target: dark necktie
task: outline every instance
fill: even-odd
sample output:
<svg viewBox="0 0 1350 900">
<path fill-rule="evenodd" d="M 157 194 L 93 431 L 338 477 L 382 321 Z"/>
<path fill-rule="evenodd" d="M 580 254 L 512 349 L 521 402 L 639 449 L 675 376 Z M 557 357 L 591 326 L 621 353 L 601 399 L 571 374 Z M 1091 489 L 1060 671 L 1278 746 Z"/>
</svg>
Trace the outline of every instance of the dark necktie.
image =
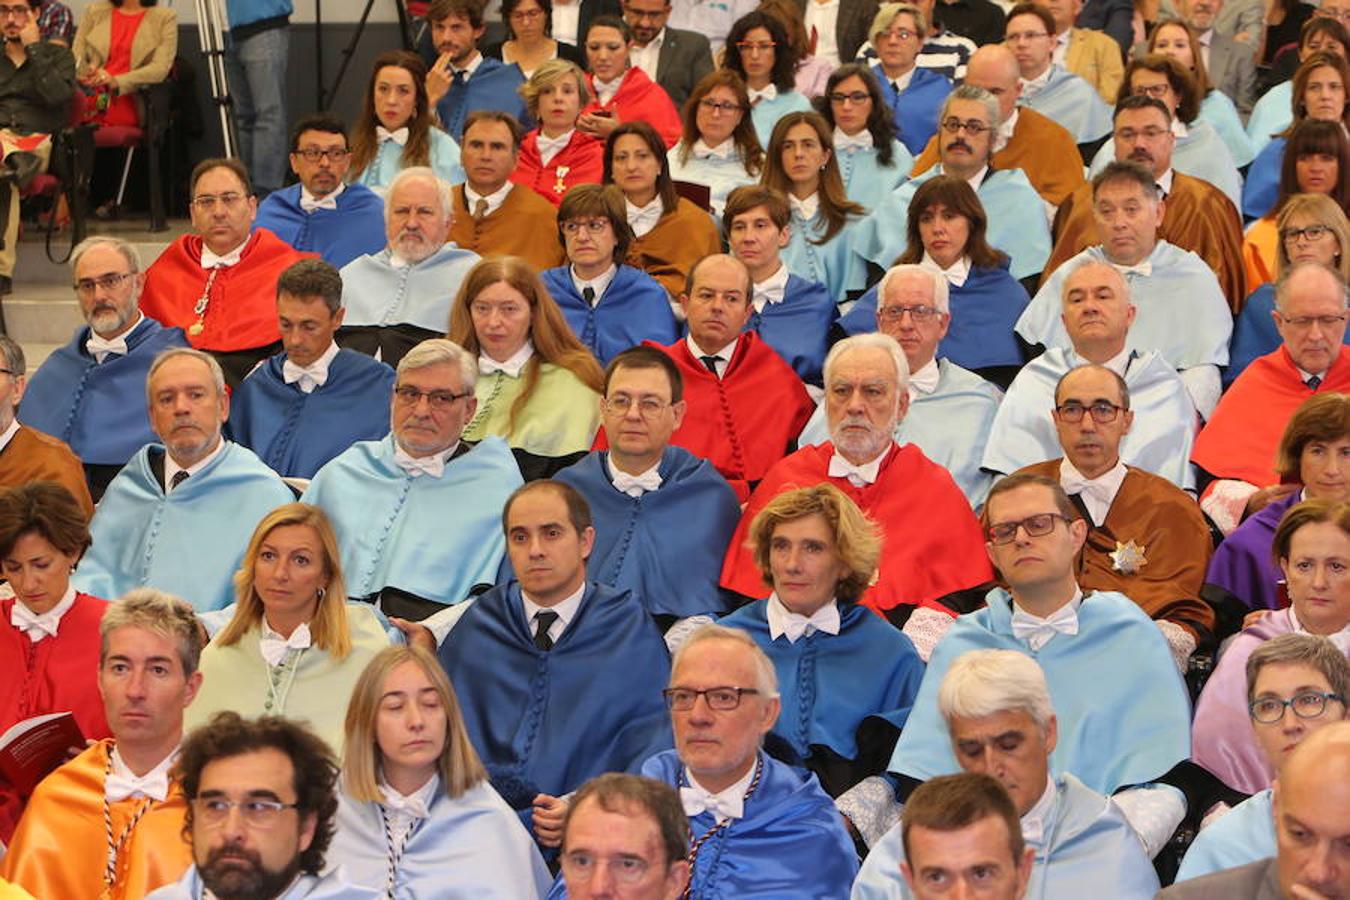
<svg viewBox="0 0 1350 900">
<path fill-rule="evenodd" d="M 587 305 L 591 307 L 595 306 L 595 301 L 596 293 L 593 287 L 589 286 L 582 289 L 582 296 Z"/>
<path fill-rule="evenodd" d="M 463 86 L 469 74 L 464 70 L 460 70 L 453 73 L 452 82 L 452 88 L 458 88 Z"/>
<path fill-rule="evenodd" d="M 717 364 L 720 358 L 716 356 L 707 355 L 705 356 L 699 356 L 700 360 L 710 372 L 716 376 L 718 376 Z"/>
<path fill-rule="evenodd" d="M 1323 381 L 1323 380 L 1319 375 L 1314 375 L 1309 377 L 1305 383 L 1311 390 L 1315 392 Z"/>
<path fill-rule="evenodd" d="M 550 651 L 555 643 L 549 633 L 550 628 L 559 618 L 559 614 L 552 611 L 545 610 L 537 612 L 534 616 L 536 627 L 533 638 L 534 645 L 541 651 Z"/>
<path fill-rule="evenodd" d="M 901 91 L 898 85 L 898 81 L 891 81 L 890 83 L 893 90 L 898 97 L 900 95 Z"/>
<path fill-rule="evenodd" d="M 170 491 L 176 489 L 181 483 L 189 478 L 189 473 L 185 470 L 179 470 L 172 476 L 170 484 Z"/>
</svg>

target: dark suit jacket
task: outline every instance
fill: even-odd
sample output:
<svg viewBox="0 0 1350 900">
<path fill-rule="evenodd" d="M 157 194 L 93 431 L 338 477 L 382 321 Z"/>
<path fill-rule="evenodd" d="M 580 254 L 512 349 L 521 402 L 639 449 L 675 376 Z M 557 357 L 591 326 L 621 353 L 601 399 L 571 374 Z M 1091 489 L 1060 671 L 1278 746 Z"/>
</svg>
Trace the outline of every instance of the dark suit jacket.
<svg viewBox="0 0 1350 900">
<path fill-rule="evenodd" d="M 656 82 L 665 89 L 681 114 L 685 102 L 698 82 L 713 70 L 713 64 L 709 42 L 705 35 L 691 31 L 672 28 L 667 25 L 658 58 Z"/>
<path fill-rule="evenodd" d="M 868 30 L 878 10 L 878 0 L 841 0 L 836 23 L 836 37 L 837 49 L 840 60 L 845 63 L 854 61 L 861 46 L 868 41 Z M 807 2 L 813 0 L 797 0 L 797 6 L 805 12 Z"/>
<path fill-rule="evenodd" d="M 1278 883 L 1277 864 L 1274 857 L 1235 868 L 1224 870 L 1170 886 L 1159 892 L 1155 900 L 1281 900 L 1282 894 Z"/>
<path fill-rule="evenodd" d="M 1230 98 L 1244 117 L 1250 113 L 1254 101 L 1256 73 L 1251 44 L 1241 44 L 1215 30 L 1212 36 L 1209 55 L 1208 72 L 1211 84 Z"/>
</svg>

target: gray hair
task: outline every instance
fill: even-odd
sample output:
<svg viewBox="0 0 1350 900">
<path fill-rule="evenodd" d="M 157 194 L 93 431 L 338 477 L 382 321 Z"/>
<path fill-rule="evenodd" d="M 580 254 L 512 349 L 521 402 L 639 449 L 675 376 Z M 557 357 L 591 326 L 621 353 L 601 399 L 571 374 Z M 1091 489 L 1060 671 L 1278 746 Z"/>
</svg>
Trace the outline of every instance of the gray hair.
<svg viewBox="0 0 1350 900">
<path fill-rule="evenodd" d="M 146 390 L 147 402 L 153 405 L 153 398 L 150 386 L 157 371 L 170 360 L 182 356 L 193 358 L 202 361 L 209 369 L 218 395 L 225 394 L 225 378 L 224 373 L 218 361 L 209 353 L 189 347 L 175 347 L 163 351 L 156 356 L 151 365 L 146 377 Z"/>
<path fill-rule="evenodd" d="M 1101 268 L 1109 272 L 1121 287 L 1123 296 L 1126 303 L 1133 305 L 1128 280 L 1111 264 L 1102 260 L 1089 257 L 1075 264 L 1070 268 L 1066 269 L 1066 275 L 1060 285 L 1060 296 L 1061 308 L 1067 300 L 1070 287 L 1070 282 L 1077 273 L 1093 267 Z"/>
<path fill-rule="evenodd" d="M 1010 650 L 975 650 L 964 653 L 955 659 L 942 679 L 938 691 L 939 712 L 948 723 L 955 718 L 982 718 L 1010 711 L 1020 711 L 1030 716 L 1043 731 L 1047 730 L 1054 712 L 1044 673 L 1036 661 L 1021 652 Z"/>
<path fill-rule="evenodd" d="M 1275 637 L 1263 643 L 1252 652 L 1247 661 L 1246 672 L 1248 701 L 1255 699 L 1255 688 L 1260 673 L 1266 666 L 1274 664 L 1301 664 L 1317 670 L 1327 679 L 1331 692 L 1340 696 L 1344 707 L 1350 709 L 1350 661 L 1327 637 L 1302 633 L 1287 633 Z"/>
<path fill-rule="evenodd" d="M 119 600 L 108 605 L 100 623 L 101 648 L 100 653 L 100 665 L 107 654 L 109 635 L 115 630 L 126 627 L 142 628 L 174 641 L 177 646 L 184 676 L 189 676 L 197 670 L 204 641 L 204 631 L 191 605 L 178 597 L 154 588 L 138 588 L 130 591 Z"/>
<path fill-rule="evenodd" d="M 0 333 L 0 353 L 4 358 L 4 367 L 10 370 L 14 377 L 22 377 L 26 372 L 26 360 L 21 346 L 6 334 Z"/>
<path fill-rule="evenodd" d="M 756 673 L 756 687 L 767 700 L 779 697 L 777 674 L 772 662 L 749 634 L 742 630 L 715 624 L 706 624 L 694 630 L 674 654 L 671 664 L 671 679 L 690 648 L 699 644 L 714 640 L 729 642 L 740 645 L 750 654 Z"/>
<path fill-rule="evenodd" d="M 851 351 L 868 348 L 880 349 L 889 354 L 895 367 L 897 375 L 897 390 L 904 393 L 907 389 L 910 375 L 908 363 L 900 344 L 892 337 L 879 332 L 872 332 L 855 335 L 835 343 L 827 355 L 823 369 L 824 382 L 828 391 L 832 371 L 838 360 Z"/>
<path fill-rule="evenodd" d="M 71 253 L 70 264 L 72 272 L 78 268 L 79 261 L 86 252 L 100 246 L 107 246 L 117 251 L 124 259 L 132 273 L 138 273 L 142 271 L 142 265 L 140 254 L 132 244 L 115 236 L 105 235 L 97 235 L 85 239 L 78 244 Z"/>
<path fill-rule="evenodd" d="M 875 36 L 879 33 L 889 30 L 898 16 L 904 14 L 909 14 L 913 18 L 919 38 L 927 38 L 929 31 L 929 24 L 923 12 L 916 5 L 906 2 L 890 2 L 881 4 L 869 27 L 868 38 L 875 44 Z"/>
<path fill-rule="evenodd" d="M 994 129 L 1001 125 L 1001 119 L 1000 110 L 997 98 L 987 90 L 967 84 L 963 84 L 950 92 L 942 105 L 938 119 L 943 119 L 947 117 L 950 104 L 956 100 L 977 101 L 985 107 L 986 121 Z M 993 145 L 991 140 L 991 154 Z"/>
<path fill-rule="evenodd" d="M 1301 261 L 1286 267 L 1280 272 L 1275 283 L 1275 307 L 1281 311 L 1285 309 L 1290 288 L 1289 284 L 1298 274 L 1307 270 L 1314 270 L 1326 273 L 1336 284 L 1341 295 L 1343 307 L 1350 307 L 1350 296 L 1347 292 L 1347 283 L 1341 272 L 1336 269 L 1314 261 Z"/>
<path fill-rule="evenodd" d="M 935 307 L 945 314 L 950 314 L 949 299 L 949 287 L 946 277 L 941 274 L 930 271 L 917 264 L 900 264 L 891 267 L 883 276 L 877 287 L 878 313 L 884 302 L 886 288 L 892 278 L 904 275 L 913 275 L 931 280 Z"/>
<path fill-rule="evenodd" d="M 440 364 L 448 364 L 459 368 L 463 391 L 474 391 L 478 373 L 477 359 L 470 354 L 459 345 L 445 338 L 433 338 L 421 342 L 415 346 L 402 358 L 397 367 L 396 384 L 405 372 Z"/>
<path fill-rule="evenodd" d="M 453 197 L 451 185 L 439 177 L 429 166 L 415 166 L 402 169 L 394 176 L 385 193 L 385 221 L 387 226 L 391 215 L 392 204 L 390 201 L 397 189 L 406 181 L 417 179 L 431 180 L 435 186 L 443 217 L 450 219 L 453 215 Z"/>
</svg>

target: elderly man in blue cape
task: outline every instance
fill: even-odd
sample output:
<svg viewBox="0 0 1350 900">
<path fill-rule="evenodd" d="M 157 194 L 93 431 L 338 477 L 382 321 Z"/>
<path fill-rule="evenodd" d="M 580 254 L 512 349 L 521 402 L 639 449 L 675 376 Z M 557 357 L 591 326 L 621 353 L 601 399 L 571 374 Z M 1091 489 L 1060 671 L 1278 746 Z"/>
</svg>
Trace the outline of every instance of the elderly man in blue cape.
<svg viewBox="0 0 1350 900">
<path fill-rule="evenodd" d="M 1068 348 L 1071 344 L 1061 314 L 1064 280 L 1083 260 L 1106 262 L 1124 276 L 1138 314 L 1128 334 L 1128 348 L 1138 352 L 1156 351 L 1178 370 L 1200 416 L 1207 418 L 1218 402 L 1220 391 L 1219 368 L 1227 363 L 1233 316 L 1214 272 L 1197 256 L 1157 237 L 1165 209 L 1152 172 L 1138 163 L 1116 160 L 1093 178 L 1093 214 L 1100 242 L 1071 258 L 1045 281 L 1016 324 L 1016 331 L 1027 342 L 1050 348 Z"/>
<path fill-rule="evenodd" d="M 413 348 L 399 363 L 389 409 L 389 433 L 382 440 L 358 442 L 323 467 L 312 479 L 302 499 L 326 510 L 339 541 L 348 596 L 373 600 L 387 614 L 418 621 L 496 581 L 505 546 L 496 526 L 504 501 L 523 482 L 511 451 L 502 439 L 492 436 L 472 446 L 461 439 L 462 431 L 477 409 L 474 388 L 478 372 L 476 358 L 444 338 L 425 341 Z"/>
<path fill-rule="evenodd" d="M 586 502 L 573 487 L 542 479 L 513 492 L 501 514 L 501 526 L 516 579 L 447 610 L 425 625 L 441 640 L 438 657 L 456 688 L 469 736 L 487 768 L 495 789 L 519 814 L 544 848 L 559 846 L 567 794 L 595 775 L 611 771 L 635 771 L 648 756 L 672 745 L 660 693 L 669 673 L 669 658 L 659 629 L 633 593 L 587 580 L 586 561 L 596 536 Z"/>
<path fill-rule="evenodd" d="M 335 267 L 321 260 L 307 259 L 294 264 L 283 272 L 277 282 L 278 319 L 284 350 L 260 364 L 234 392 L 228 430 L 232 439 L 256 452 L 274 470 L 285 477 L 312 478 L 321 467 L 356 442 L 378 440 L 389 432 L 385 407 L 394 385 L 394 372 L 388 365 L 352 350 L 340 350 L 333 339 L 346 311 L 341 308 L 342 281 Z"/>
<path fill-rule="evenodd" d="M 343 346 L 369 354 L 394 366 L 415 343 L 445 334 L 451 305 L 461 282 L 480 257 L 447 241 L 454 213 L 451 187 L 427 167 L 409 167 L 394 177 L 386 196 L 385 217 L 388 246 L 379 252 L 359 257 L 342 268 L 344 323 L 337 340 Z"/>
<path fill-rule="evenodd" d="M 1005 43 L 1017 59 L 1022 87 L 1019 103 L 1041 113 L 1066 128 L 1079 144 L 1092 143 L 1111 131 L 1111 109 L 1091 84 L 1053 61 L 1056 44 L 1056 29 L 1053 15 L 1042 5 L 1022 1 L 1010 10 L 1005 22 Z"/>
<path fill-rule="evenodd" d="M 1023 838 L 1036 851 L 1028 895 L 1053 898 L 1089 897 L 1098 888 L 1109 887 L 1112 900 L 1150 900 L 1159 888 L 1158 876 L 1129 822 L 1110 799 L 1085 785 L 1069 771 L 1052 772 L 1051 756 L 1061 736 L 1044 673 L 1032 658 L 1015 650 L 975 650 L 957 658 L 941 681 L 936 701 L 961 769 L 997 778 L 1008 792 L 1020 818 Z M 902 825 L 896 824 L 870 850 L 852 890 L 852 900 L 881 900 L 914 896 L 901 877 L 900 865 L 905 859 Z"/>
<path fill-rule="evenodd" d="M 1339 648 L 1325 637 L 1304 633 L 1287 633 L 1271 639 L 1252 652 L 1247 663 L 1247 696 L 1252 727 L 1269 765 L 1279 780 L 1294 748 L 1322 728 L 1350 718 L 1350 709 L 1343 698 L 1350 698 L 1350 662 Z M 1183 881 L 1274 856 L 1276 851 L 1275 827 L 1272 812 L 1272 789 L 1266 788 L 1218 816 L 1218 811 L 1210 816 L 1184 856 L 1176 880 Z"/>
<path fill-rule="evenodd" d="M 981 505 L 991 483 L 991 476 L 981 468 L 986 445 L 1000 406 L 1001 392 L 989 382 L 946 359 L 938 359 L 935 355 L 951 321 L 946 278 L 915 265 L 898 265 L 889 270 L 878 286 L 878 294 L 886 298 L 874 323 L 875 329 L 896 339 L 903 350 L 910 369 L 908 409 L 896 426 L 895 441 L 915 443 L 929 459 L 945 467 L 975 509 Z M 799 445 L 817 444 L 830 439 L 823 401 L 801 434 Z"/>
<path fill-rule="evenodd" d="M 351 161 L 344 122 L 329 114 L 316 114 L 301 119 L 292 132 L 289 161 L 299 183 L 272 192 L 260 202 L 254 228 L 266 228 L 297 250 L 319 253 L 323 260 L 338 268 L 363 255 L 377 253 L 385 246 L 384 205 L 379 195 L 361 183 L 344 181 Z"/>
<path fill-rule="evenodd" d="M 70 342 L 52 352 L 31 377 L 18 408 L 18 418 L 23 424 L 66 442 L 83 463 L 94 501 L 99 499 L 108 484 L 137 450 L 156 439 L 149 420 L 145 391 L 146 375 L 156 355 L 167 348 L 188 346 L 180 328 L 166 328 L 140 313 L 138 303 L 144 279 L 140 257 L 134 246 L 116 237 L 91 237 L 74 249 L 71 259 L 76 295 L 86 325 L 77 328 Z"/>
<path fill-rule="evenodd" d="M 438 57 L 427 72 L 426 87 L 430 106 L 434 108 L 442 126 L 456 141 L 460 141 L 468 114 L 478 109 L 492 109 L 509 113 L 522 123 L 530 122 L 526 106 L 518 90 L 526 81 L 519 66 L 483 56 L 478 50 L 478 43 L 485 33 L 484 5 L 473 0 L 435 0 L 429 7 L 425 16 Z"/>
<path fill-rule="evenodd" d="M 77 589 L 100 597 L 118 597 L 135 587 L 152 586 L 188 599 L 200 611 L 220 609 L 235 601 L 233 577 L 257 522 L 274 508 L 295 499 L 291 491 L 252 451 L 222 438 L 222 427 L 229 414 L 230 401 L 219 364 L 207 353 L 188 348 L 172 348 L 155 357 L 145 381 L 152 427 L 162 443 L 151 443 L 140 449 L 109 485 L 91 523 L 90 532 L 97 544 L 86 553 L 71 581 Z"/>
<path fill-rule="evenodd" d="M 595 451 L 554 477 L 580 491 L 591 510 L 597 535 L 587 565 L 589 579 L 634 594 L 665 630 L 677 620 L 698 615 L 719 615 L 728 609 L 718 586 L 723 556 L 741 515 L 737 494 L 710 463 L 668 442 L 685 415 L 682 375 L 668 355 L 655 348 L 641 345 L 618 354 L 607 367 L 601 413 L 609 450 Z"/>
<path fill-rule="evenodd" d="M 1066 265 L 1061 286 L 1061 321 L 1071 346 L 1052 347 L 1026 365 L 1012 383 L 997 412 L 981 465 L 990 472 L 1005 474 L 1060 455 L 1061 450 L 1052 416 L 1056 387 L 1063 376 L 1080 364 L 1102 365 L 1126 380 L 1135 421 L 1119 447 L 1121 461 L 1165 478 L 1183 489 L 1194 489 L 1195 479 L 1189 459 L 1198 424 L 1193 404 L 1179 374 L 1154 350 L 1131 350 L 1130 332 L 1136 313 L 1125 276 L 1106 262 L 1088 259 Z"/>
<path fill-rule="evenodd" d="M 820 384 L 830 328 L 838 314 L 838 308 L 826 285 L 790 273 L 780 257 L 790 238 L 791 210 L 787 198 L 780 192 L 758 185 L 739 187 L 728 195 L 722 221 L 731 253 L 749 269 L 752 282 L 752 313 L 746 330 L 756 331 L 797 373 L 808 384 Z"/>
<path fill-rule="evenodd" d="M 918 185 L 942 173 L 966 179 L 975 190 L 987 214 L 990 244 L 1010 256 L 1010 272 L 1017 280 L 1040 274 L 1049 256 L 1052 244 L 1049 227 L 1040 196 L 1021 169 L 995 169 L 991 163 L 1000 122 L 998 101 L 988 91 L 964 84 L 947 95 L 938 121 L 938 164 L 904 183 L 877 205 L 873 212 L 855 227 L 854 248 L 866 261 L 887 268 L 907 249 L 908 207 Z"/>
<path fill-rule="evenodd" d="M 986 596 L 986 609 L 958 617 L 934 650 L 916 701 L 891 759 L 890 770 L 904 785 L 958 770 L 958 760 L 942 726 L 938 702 L 939 685 L 956 659 L 970 650 L 1007 649 L 1033 656 L 1043 669 L 1054 703 L 1060 738 L 1051 755 L 1052 770 L 1072 774 L 1091 790 L 1113 796 L 1152 855 L 1165 844 L 1187 811 L 1183 793 L 1175 787 L 1155 783 L 1190 755 L 1190 710 L 1187 692 L 1162 631 L 1131 599 L 1117 593 L 1100 591 L 1084 595 L 1074 576 L 1075 562 L 1088 528 L 1058 482 L 1039 476 L 1018 474 L 994 483 L 984 508 L 988 555 L 1009 589 L 997 588 Z"/>
</svg>

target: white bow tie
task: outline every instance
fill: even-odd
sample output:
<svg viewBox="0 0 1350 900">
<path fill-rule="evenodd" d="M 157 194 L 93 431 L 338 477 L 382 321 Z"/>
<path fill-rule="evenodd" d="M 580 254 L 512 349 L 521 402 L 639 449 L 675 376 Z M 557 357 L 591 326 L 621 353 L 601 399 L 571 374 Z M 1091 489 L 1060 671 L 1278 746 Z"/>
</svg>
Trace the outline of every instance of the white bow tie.
<svg viewBox="0 0 1350 900">
<path fill-rule="evenodd" d="M 815 193 L 804 199 L 797 198 L 796 196 L 789 196 L 790 208 L 801 215 L 803 219 L 809 222 L 815 218 L 819 208 L 819 194 Z"/>
<path fill-rule="evenodd" d="M 1061 486 L 1068 495 L 1079 494 L 1093 516 L 1094 525 L 1100 526 L 1101 522 L 1097 520 L 1095 506 L 1108 511 L 1114 497 L 1111 488 L 1103 480 L 1091 481 L 1079 475 L 1068 473 L 1061 473 Z"/>
<path fill-rule="evenodd" d="M 639 497 L 645 492 L 658 490 L 662 484 L 662 479 L 657 469 L 652 469 L 636 476 L 617 470 L 613 471 L 613 484 L 615 489 L 632 497 Z"/>
<path fill-rule="evenodd" d="M 786 281 L 769 286 L 763 287 L 756 286 L 753 293 L 755 299 L 762 299 L 765 305 L 779 303 L 785 298 Z"/>
<path fill-rule="evenodd" d="M 274 635 L 267 635 L 261 638 L 260 649 L 263 656 L 271 666 L 276 666 L 284 660 L 291 649 L 302 650 L 309 648 L 312 642 L 310 631 L 306 623 L 299 626 L 293 631 L 289 638 L 284 639 Z"/>
<path fill-rule="evenodd" d="M 839 152 L 856 152 L 860 150 L 870 150 L 875 146 L 871 133 L 865 129 L 852 136 L 848 135 L 836 127 L 833 137 L 834 148 Z"/>
<path fill-rule="evenodd" d="M 416 478 L 424 474 L 439 478 L 443 475 L 445 468 L 445 461 L 443 455 L 438 453 L 423 457 L 412 457 L 404 452 L 401 447 L 395 450 L 395 463 L 411 477 Z"/>
<path fill-rule="evenodd" d="M 283 379 L 288 385 L 299 381 L 301 390 L 305 393 L 311 393 L 317 386 L 325 385 L 328 375 L 328 367 L 316 363 L 303 367 L 288 359 L 283 362 Z"/>
<path fill-rule="evenodd" d="M 876 479 L 876 474 L 870 470 L 870 466 L 859 466 L 852 463 L 837 452 L 831 458 L 827 474 L 831 477 L 843 477 L 848 478 L 857 485 L 874 483 Z"/>
<path fill-rule="evenodd" d="M 479 374 L 485 376 L 501 372 L 513 378 L 518 378 L 528 362 L 529 357 L 517 362 L 510 360 L 499 362 L 486 355 L 480 355 L 478 359 Z"/>
<path fill-rule="evenodd" d="M 1014 638 L 1026 641 L 1032 650 L 1040 650 L 1055 634 L 1076 635 L 1079 630 L 1077 610 L 1070 604 L 1066 604 L 1044 620 L 1018 609 L 1013 610 L 1011 622 Z"/>
<path fill-rule="evenodd" d="M 308 196 L 302 193 L 299 204 L 303 212 L 312 212 L 319 209 L 324 209 L 336 211 L 338 209 L 336 197 L 331 194 L 323 198 L 317 199 Z M 401 146 L 404 141 L 397 141 Z M 406 132 L 406 128 L 401 130 Z"/>
<path fill-rule="evenodd" d="M 910 375 L 909 386 L 919 393 L 926 395 L 934 393 L 940 382 L 941 373 L 939 367 L 935 364 L 929 364 Z"/>
<path fill-rule="evenodd" d="M 109 353 L 124 356 L 128 354 L 128 346 L 124 337 L 120 337 L 109 340 L 105 340 L 91 331 L 90 335 L 86 342 L 86 350 L 101 364 Z"/>
<path fill-rule="evenodd" d="M 409 129 L 405 126 L 390 132 L 382 126 L 377 126 L 377 141 L 380 143 L 391 140 L 401 146 L 405 146 L 409 136 Z"/>
<path fill-rule="evenodd" d="M 114 772 L 108 776 L 105 782 L 105 796 L 110 804 L 138 795 L 160 802 L 166 800 L 169 788 L 167 770 L 157 770 L 142 777 L 125 777 Z"/>
<path fill-rule="evenodd" d="M 711 813 L 716 821 L 742 818 L 744 813 L 744 796 L 715 796 L 697 786 L 685 786 L 680 788 L 680 797 L 686 816 L 691 818 L 705 812 Z"/>
<path fill-rule="evenodd" d="M 626 203 L 628 224 L 637 236 L 643 236 L 655 226 L 661 217 L 663 210 L 663 205 L 658 201 L 641 208 L 637 207 L 630 203 Z"/>
<path fill-rule="evenodd" d="M 1146 260 L 1135 265 L 1128 266 L 1111 263 L 1112 267 L 1116 269 L 1122 276 L 1127 276 L 1131 274 L 1135 274 L 1146 277 L 1151 276 L 1153 267 L 1150 261 Z"/>
<path fill-rule="evenodd" d="M 26 633 L 32 643 L 37 643 L 45 637 L 57 637 L 60 619 L 60 615 L 54 615 L 56 608 L 42 614 L 33 613 L 28 607 L 16 599 L 11 610 L 11 625 L 18 630 Z"/>
<path fill-rule="evenodd" d="M 776 85 L 771 84 L 760 90 L 749 89 L 748 92 L 752 106 L 763 100 L 772 100 L 777 98 L 778 94 Z"/>
<path fill-rule="evenodd" d="M 969 266 L 962 260 L 955 261 L 950 268 L 944 269 L 926 253 L 918 265 L 926 271 L 943 276 L 948 281 L 949 285 L 958 288 L 963 287 L 969 276 Z"/>
<path fill-rule="evenodd" d="M 412 819 L 425 819 L 429 817 L 429 812 L 425 803 L 419 796 L 404 796 L 388 785 L 380 785 L 380 789 L 383 796 L 383 805 L 390 811 L 402 814 Z"/>
<path fill-rule="evenodd" d="M 808 617 L 797 613 L 788 612 L 783 622 L 783 633 L 792 644 L 807 632 L 808 627 L 834 635 L 838 635 L 840 628 L 840 618 L 837 604 L 829 603 Z"/>
<path fill-rule="evenodd" d="M 710 147 L 700 139 L 693 146 L 693 154 L 696 159 L 705 159 L 714 158 L 722 160 L 730 159 L 735 149 L 734 141 L 728 140 L 715 147 Z"/>
</svg>

